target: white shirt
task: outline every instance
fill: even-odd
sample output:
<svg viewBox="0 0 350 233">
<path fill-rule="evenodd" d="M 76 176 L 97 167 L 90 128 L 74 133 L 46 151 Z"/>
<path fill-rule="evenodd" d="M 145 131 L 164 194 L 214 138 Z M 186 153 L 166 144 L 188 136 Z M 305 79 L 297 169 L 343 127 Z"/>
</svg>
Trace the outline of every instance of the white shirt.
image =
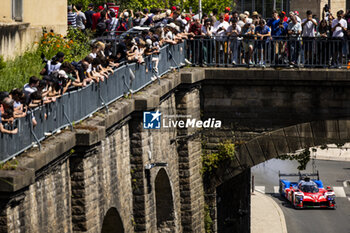
<svg viewBox="0 0 350 233">
<path fill-rule="evenodd" d="M 237 25 L 241 27 L 241 28 L 246 24 L 241 20 L 240 19 L 237 23 Z"/>
<path fill-rule="evenodd" d="M 295 16 L 297 20 L 297 22 L 301 23 L 301 20 L 299 16 L 295 15 Z M 292 22 L 291 21 L 291 19 L 289 16 L 287 22 L 288 23 Z"/>
<path fill-rule="evenodd" d="M 315 26 L 313 22 L 317 23 L 315 19 L 311 19 L 311 20 L 307 22 L 306 23 L 307 19 L 303 19 L 302 22 L 302 23 L 306 22 L 303 27 L 302 34 L 303 37 L 315 37 Z"/>
<path fill-rule="evenodd" d="M 166 38 L 170 40 L 174 40 L 174 34 L 170 31 L 168 31 L 165 36 Z"/>
<path fill-rule="evenodd" d="M 253 22 L 252 18 L 247 18 L 246 21 L 246 23 L 252 23 Z"/>
<path fill-rule="evenodd" d="M 241 33 L 241 27 L 237 24 L 236 23 L 236 27 L 235 29 L 233 27 L 233 25 L 230 25 L 227 30 L 227 33 L 230 33 L 234 30 L 235 30 L 236 30 L 238 34 L 237 36 L 234 32 L 230 37 L 233 38 L 241 39 L 242 38 L 238 37 Z"/>
<path fill-rule="evenodd" d="M 338 38 L 344 37 L 344 34 L 342 28 L 339 26 L 337 26 L 333 32 L 333 37 L 340 37 Z M 346 20 L 342 19 L 341 20 L 335 19 L 332 22 L 332 30 L 339 22 L 342 27 L 347 28 L 347 24 Z"/>
<path fill-rule="evenodd" d="M 52 72 L 60 69 L 61 63 L 59 62 L 55 63 L 57 64 L 52 64 L 52 62 L 50 59 L 47 63 L 47 72 L 49 76 Z"/>
<path fill-rule="evenodd" d="M 30 88 L 29 83 L 28 83 L 24 85 L 23 90 L 23 91 L 26 96 L 30 96 L 31 93 L 32 95 L 32 93 L 37 91 L 37 88 L 35 87 L 31 87 Z"/>
<path fill-rule="evenodd" d="M 221 23 L 220 21 L 216 21 L 214 25 L 214 27 L 213 32 L 214 32 L 216 36 L 226 36 L 226 31 L 229 26 L 228 22 L 224 21 Z M 221 30 L 219 31 L 217 30 L 223 27 L 226 30 Z"/>
<path fill-rule="evenodd" d="M 98 56 L 97 55 L 96 53 L 91 53 L 88 55 L 94 59 Z"/>
</svg>

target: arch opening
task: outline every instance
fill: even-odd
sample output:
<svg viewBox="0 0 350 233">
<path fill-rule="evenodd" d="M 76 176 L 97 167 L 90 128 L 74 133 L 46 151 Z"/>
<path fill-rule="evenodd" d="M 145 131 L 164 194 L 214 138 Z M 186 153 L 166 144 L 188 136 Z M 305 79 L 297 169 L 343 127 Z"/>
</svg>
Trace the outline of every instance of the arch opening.
<svg viewBox="0 0 350 233">
<path fill-rule="evenodd" d="M 112 207 L 107 212 L 104 218 L 102 228 L 101 233 L 125 233 L 122 220 L 116 208 Z"/>
<path fill-rule="evenodd" d="M 157 226 L 158 232 L 175 232 L 174 206 L 172 192 L 169 179 L 165 169 L 162 168 L 158 173 L 155 180 L 155 188 L 156 208 Z"/>
</svg>

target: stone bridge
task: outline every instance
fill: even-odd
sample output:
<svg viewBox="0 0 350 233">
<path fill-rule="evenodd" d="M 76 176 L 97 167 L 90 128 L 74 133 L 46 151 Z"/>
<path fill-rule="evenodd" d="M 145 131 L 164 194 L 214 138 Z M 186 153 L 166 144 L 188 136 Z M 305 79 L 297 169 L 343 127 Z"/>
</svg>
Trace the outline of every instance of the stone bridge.
<svg viewBox="0 0 350 233">
<path fill-rule="evenodd" d="M 0 232 L 204 232 L 210 215 L 214 223 L 212 230 L 219 232 L 249 232 L 250 200 L 250 167 L 282 154 L 294 152 L 300 149 L 323 144 L 348 142 L 350 135 L 350 92 L 349 72 L 343 71 L 309 70 L 296 70 L 209 69 L 184 69 L 179 73 L 172 73 L 162 78 L 160 84 L 155 83 L 130 98 L 119 100 L 109 106 L 109 111 L 102 110 L 75 127 L 73 131 L 66 130 L 47 139 L 40 150 L 34 148 L 16 157 L 15 170 L 0 170 Z M 150 130 L 143 128 L 143 114 L 144 110 L 159 110 L 163 115 L 190 115 L 194 118 L 205 120 L 212 117 L 223 122 L 220 129 L 199 129 L 174 127 Z M 202 149 L 214 151 L 219 143 L 228 139 L 238 145 L 234 159 L 221 164 L 214 174 L 203 180 L 201 159 Z"/>
</svg>

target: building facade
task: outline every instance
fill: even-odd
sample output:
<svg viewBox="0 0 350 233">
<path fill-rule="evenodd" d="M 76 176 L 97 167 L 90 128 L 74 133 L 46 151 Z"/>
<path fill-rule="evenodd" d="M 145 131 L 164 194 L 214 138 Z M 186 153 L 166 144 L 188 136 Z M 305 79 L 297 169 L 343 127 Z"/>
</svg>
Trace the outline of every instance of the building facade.
<svg viewBox="0 0 350 233">
<path fill-rule="evenodd" d="M 1 0 L 0 15 L 0 54 L 6 59 L 12 58 L 24 51 L 35 41 L 37 41 L 40 37 L 43 27 L 45 27 L 49 30 L 53 30 L 57 33 L 65 34 L 67 27 L 67 0 Z"/>
</svg>

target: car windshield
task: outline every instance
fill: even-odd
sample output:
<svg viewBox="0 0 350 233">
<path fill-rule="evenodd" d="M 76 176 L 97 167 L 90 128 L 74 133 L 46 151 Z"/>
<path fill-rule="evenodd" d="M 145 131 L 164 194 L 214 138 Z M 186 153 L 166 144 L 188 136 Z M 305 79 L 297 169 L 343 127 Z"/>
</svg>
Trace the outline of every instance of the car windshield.
<svg viewBox="0 0 350 233">
<path fill-rule="evenodd" d="M 302 191 L 308 193 L 317 193 L 319 191 L 317 186 L 315 185 L 302 185 L 301 188 Z"/>
</svg>

